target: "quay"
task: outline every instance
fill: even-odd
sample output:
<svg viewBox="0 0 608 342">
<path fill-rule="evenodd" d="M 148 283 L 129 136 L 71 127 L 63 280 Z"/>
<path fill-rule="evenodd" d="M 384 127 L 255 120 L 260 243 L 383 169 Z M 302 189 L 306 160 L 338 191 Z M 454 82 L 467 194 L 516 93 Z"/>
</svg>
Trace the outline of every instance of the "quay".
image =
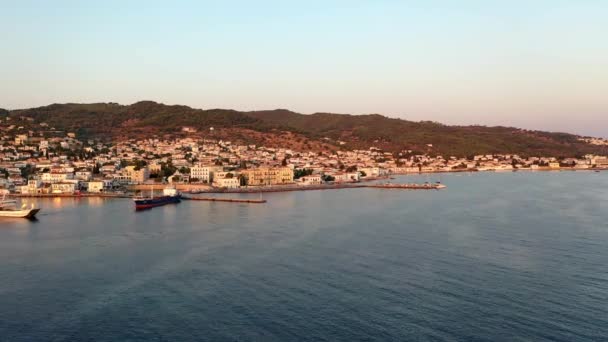
<svg viewBox="0 0 608 342">
<path fill-rule="evenodd" d="M 438 183 L 434 184 L 427 183 L 423 184 L 396 184 L 386 183 L 384 184 L 375 184 L 365 185 L 365 187 L 372 188 L 396 189 L 401 189 L 424 190 L 437 190 L 441 189 L 446 188 L 446 186 Z"/>
<path fill-rule="evenodd" d="M 58 193 L 52 194 L 54 193 L 44 194 L 18 194 L 12 193 L 7 196 L 18 198 L 132 198 L 132 195 L 124 194 L 116 194 L 104 193 L 106 194 L 98 193 L 82 193 L 78 194 L 62 193 Z"/>
<path fill-rule="evenodd" d="M 242 203 L 265 203 L 268 202 L 264 199 L 245 199 L 227 198 L 205 197 L 190 197 L 182 196 L 182 200 L 203 201 L 223 202 Z"/>
<path fill-rule="evenodd" d="M 436 183 L 412 184 L 386 183 L 370 183 L 364 184 L 360 182 L 358 183 L 344 183 L 300 186 L 302 185 L 290 185 L 259 187 L 248 187 L 235 189 L 217 188 L 210 187 L 200 190 L 199 194 L 228 193 L 247 193 L 251 194 L 258 193 L 288 192 L 293 191 L 328 190 L 367 188 L 390 189 L 429 190 L 437 190 L 447 188 L 444 184 Z M 6 195 L 15 198 L 96 198 L 111 199 L 132 198 L 135 196 L 131 193 L 88 193 L 55 193 L 33 194 L 16 194 L 14 193 Z M 211 197 L 201 197 L 183 196 L 183 200 L 247 203 L 266 203 L 266 200 L 256 199 L 221 198 Z M 135 190 L 131 187 L 131 191 Z"/>
</svg>

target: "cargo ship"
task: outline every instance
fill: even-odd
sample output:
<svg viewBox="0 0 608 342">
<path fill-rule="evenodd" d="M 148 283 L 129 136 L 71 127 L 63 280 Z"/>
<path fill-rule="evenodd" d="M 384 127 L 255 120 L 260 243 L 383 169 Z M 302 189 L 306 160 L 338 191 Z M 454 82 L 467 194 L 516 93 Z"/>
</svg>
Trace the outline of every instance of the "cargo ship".
<svg viewBox="0 0 608 342">
<path fill-rule="evenodd" d="M 135 197 L 134 200 L 136 210 L 148 209 L 151 208 L 161 206 L 168 204 L 179 203 L 181 200 L 181 194 L 174 187 L 168 187 L 163 190 L 163 196 L 153 196 L 153 190 L 151 190 L 150 197 L 145 197 L 141 196 L 139 197 Z"/>
</svg>

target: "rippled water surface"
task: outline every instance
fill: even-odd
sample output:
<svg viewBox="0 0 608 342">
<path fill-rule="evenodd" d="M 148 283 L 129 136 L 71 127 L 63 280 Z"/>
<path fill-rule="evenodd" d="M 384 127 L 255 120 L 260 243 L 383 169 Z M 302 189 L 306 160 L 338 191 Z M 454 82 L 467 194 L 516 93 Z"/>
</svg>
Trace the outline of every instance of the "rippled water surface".
<svg viewBox="0 0 608 342">
<path fill-rule="evenodd" d="M 267 204 L 188 202 L 136 213 L 130 200 L 67 199 L 41 200 L 39 221 L 4 219 L 0 222 L 0 341 L 353 341 L 357 340 L 486 341 L 608 341 L 608 172 L 514 172 L 399 177 L 405 181 L 440 180 L 449 187 L 441 191 L 419 191 L 359 189 L 264 194 Z"/>
</svg>

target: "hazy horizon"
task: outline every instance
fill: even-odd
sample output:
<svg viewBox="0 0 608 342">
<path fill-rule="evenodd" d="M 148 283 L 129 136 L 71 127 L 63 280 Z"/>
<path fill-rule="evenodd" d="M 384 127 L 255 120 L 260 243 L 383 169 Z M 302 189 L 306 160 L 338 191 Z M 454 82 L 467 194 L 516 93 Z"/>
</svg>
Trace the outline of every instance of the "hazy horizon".
<svg viewBox="0 0 608 342">
<path fill-rule="evenodd" d="M 0 108 L 21 109 L 60 103 L 116 102 L 128 105 L 143 99 L 204 109 L 221 108 L 250 111 L 283 108 L 302 113 L 326 112 L 350 114 L 375 113 L 414 121 L 427 120 L 453 125 L 496 125 L 608 137 L 608 102 L 604 93 L 608 86 L 608 43 L 604 36 L 608 29 L 608 3 L 597 1 L 470 1 L 457 3 L 446 1 L 415 2 L 411 1 L 313 1 L 302 3 L 233 1 L 229 3 L 179 1 L 168 3 L 152 1 L 57 2 L 23 1 L 17 3 L 0 0 L 0 37 L 4 43 L 0 61 Z"/>
</svg>

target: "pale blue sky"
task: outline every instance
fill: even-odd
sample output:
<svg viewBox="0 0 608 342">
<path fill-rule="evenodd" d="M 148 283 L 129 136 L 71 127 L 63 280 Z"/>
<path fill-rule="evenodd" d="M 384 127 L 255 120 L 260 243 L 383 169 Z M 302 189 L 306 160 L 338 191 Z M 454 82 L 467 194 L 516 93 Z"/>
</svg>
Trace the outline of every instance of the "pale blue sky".
<svg viewBox="0 0 608 342">
<path fill-rule="evenodd" d="M 242 110 L 285 108 L 301 112 L 377 113 L 414 120 L 433 120 L 451 124 L 496 124 L 608 136 L 608 1 L 575 0 L 493 1 L 400 1 L 396 0 L 220 1 L 14 1 L 0 0 L 0 107 L 12 109 L 66 102 L 116 102 L 127 104 L 142 100 L 153 100 L 170 104 L 183 104 L 199 108 L 232 108 Z"/>
</svg>

